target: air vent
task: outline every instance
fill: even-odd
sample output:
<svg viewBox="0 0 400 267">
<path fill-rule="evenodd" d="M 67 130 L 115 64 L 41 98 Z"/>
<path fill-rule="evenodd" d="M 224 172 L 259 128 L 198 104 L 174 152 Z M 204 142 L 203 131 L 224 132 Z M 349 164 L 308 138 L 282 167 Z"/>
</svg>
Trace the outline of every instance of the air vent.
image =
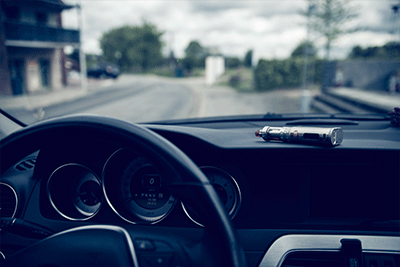
<svg viewBox="0 0 400 267">
<path fill-rule="evenodd" d="M 1 211 L 0 213 L 1 217 L 13 217 L 15 214 L 17 207 L 18 200 L 17 197 L 15 190 L 9 185 L 4 183 L 0 183 L 0 193 L 1 201 L 0 203 Z"/>
<path fill-rule="evenodd" d="M 284 267 L 318 267 L 322 266 L 327 267 L 331 267 L 344 266 L 343 257 L 339 252 L 312 252 L 304 251 L 302 252 L 293 252 L 288 255 L 281 266 Z"/>
<path fill-rule="evenodd" d="M 16 165 L 15 165 L 14 169 L 20 171 L 25 171 L 34 167 L 36 162 L 36 159 L 34 158 L 30 158 L 32 159 L 27 159 L 20 162 Z"/>
</svg>

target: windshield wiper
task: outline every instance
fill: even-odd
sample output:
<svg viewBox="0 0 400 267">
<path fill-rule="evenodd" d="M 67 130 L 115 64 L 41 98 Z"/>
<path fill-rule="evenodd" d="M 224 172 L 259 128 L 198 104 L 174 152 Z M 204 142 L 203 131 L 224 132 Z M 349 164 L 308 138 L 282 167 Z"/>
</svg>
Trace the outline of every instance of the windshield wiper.
<svg viewBox="0 0 400 267">
<path fill-rule="evenodd" d="M 26 127 L 27 125 L 22 122 L 9 114 L 3 110 L 1 109 L 0 108 L 0 113 L 6 117 L 22 127 Z"/>
</svg>

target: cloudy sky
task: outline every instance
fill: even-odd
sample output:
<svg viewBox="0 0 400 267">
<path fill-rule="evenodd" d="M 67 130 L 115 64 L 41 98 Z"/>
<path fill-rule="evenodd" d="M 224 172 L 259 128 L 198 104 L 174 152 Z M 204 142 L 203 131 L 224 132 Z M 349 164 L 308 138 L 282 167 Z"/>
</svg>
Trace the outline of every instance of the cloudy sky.
<svg viewBox="0 0 400 267">
<path fill-rule="evenodd" d="M 85 53 L 92 53 L 101 54 L 99 40 L 103 33 L 111 29 L 125 25 L 140 25 L 143 19 L 147 20 L 156 25 L 158 29 L 164 31 L 163 39 L 165 44 L 165 54 L 171 47 L 177 57 L 182 57 L 185 49 L 191 40 L 197 40 L 204 46 L 216 48 L 225 55 L 243 57 L 248 49 L 253 49 L 257 58 L 286 58 L 292 51 L 306 36 L 305 18 L 299 15 L 299 10 L 307 10 L 308 2 L 304 0 L 297 0 L 293 1 L 285 0 L 276 1 L 270 0 L 230 0 L 211 1 L 213 0 L 193 1 L 175 0 L 163 1 L 149 0 L 145 1 L 133 0 L 63 0 L 67 4 L 75 4 L 81 2 L 83 9 L 83 45 Z M 340 38 L 335 44 L 332 55 L 339 58 L 345 56 L 354 45 L 369 46 L 379 46 L 400 37 L 389 33 L 394 26 L 394 22 L 400 21 L 400 13 L 396 18 L 390 6 L 399 3 L 399 0 L 368 0 L 350 2 L 359 12 L 359 17 L 352 22 L 353 26 L 363 27 L 365 30 Z M 77 28 L 78 22 L 77 10 L 63 11 L 63 23 L 65 28 Z M 320 49 L 323 45 L 322 38 L 312 34 L 312 38 Z"/>
</svg>

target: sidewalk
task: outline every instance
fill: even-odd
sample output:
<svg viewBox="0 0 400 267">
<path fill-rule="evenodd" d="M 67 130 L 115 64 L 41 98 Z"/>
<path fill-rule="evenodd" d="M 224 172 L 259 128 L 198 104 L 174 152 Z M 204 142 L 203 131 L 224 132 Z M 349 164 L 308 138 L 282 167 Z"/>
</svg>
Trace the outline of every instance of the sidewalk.
<svg viewBox="0 0 400 267">
<path fill-rule="evenodd" d="M 35 92 L 31 94 L 27 94 L 15 96 L 0 96 L 0 108 L 5 109 L 23 109 L 28 111 L 46 107 L 82 98 L 95 93 L 104 88 L 111 86 L 117 82 L 125 82 L 129 80 L 129 76 L 121 75 L 117 80 L 109 79 L 104 80 L 88 79 L 87 84 L 87 89 L 83 90 L 80 86 L 80 82 L 72 81 L 71 84 L 59 90 L 46 90 Z"/>
<path fill-rule="evenodd" d="M 364 108 L 379 112 L 388 112 L 392 111 L 396 107 L 400 107 L 400 93 L 391 93 L 382 91 L 368 91 L 355 88 L 339 87 L 341 88 L 332 88 L 328 89 L 328 94 L 335 96 L 353 104 L 357 105 Z"/>
</svg>

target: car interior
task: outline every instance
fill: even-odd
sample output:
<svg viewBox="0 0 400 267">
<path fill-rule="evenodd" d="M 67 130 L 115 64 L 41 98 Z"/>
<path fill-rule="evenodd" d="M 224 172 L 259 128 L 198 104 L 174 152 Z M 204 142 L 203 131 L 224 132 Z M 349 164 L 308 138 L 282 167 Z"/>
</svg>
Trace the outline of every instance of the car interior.
<svg viewBox="0 0 400 267">
<path fill-rule="evenodd" d="M 136 124 L 100 116 L 76 115 L 51 119 L 23 127 L 0 140 L 1 164 L 1 266 L 266 266 L 373 266 L 390 267 L 400 266 L 400 129 L 391 125 L 386 115 L 326 115 L 322 114 L 294 115 L 237 116 L 164 121 Z M 278 140 L 264 140 L 255 136 L 254 132 L 265 127 L 340 127 L 343 131 L 343 140 L 340 145 L 332 146 L 310 143 L 282 142 Z"/>
</svg>

